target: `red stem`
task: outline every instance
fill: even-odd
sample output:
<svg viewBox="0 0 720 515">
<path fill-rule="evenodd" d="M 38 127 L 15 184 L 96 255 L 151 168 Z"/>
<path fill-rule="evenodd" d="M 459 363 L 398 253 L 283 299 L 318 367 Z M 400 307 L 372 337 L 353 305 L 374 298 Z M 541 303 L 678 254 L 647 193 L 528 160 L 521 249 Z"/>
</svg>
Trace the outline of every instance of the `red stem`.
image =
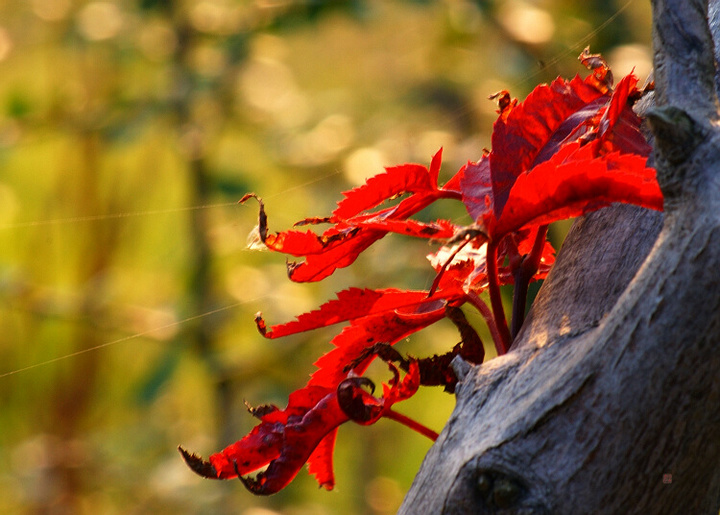
<svg viewBox="0 0 720 515">
<path fill-rule="evenodd" d="M 388 409 L 383 416 L 390 419 L 398 422 L 432 440 L 432 441 L 436 441 L 439 435 L 439 434 L 411 418 L 394 411 L 392 409 Z"/>
<path fill-rule="evenodd" d="M 532 276 L 537 272 L 545 245 L 549 225 L 544 225 L 539 227 L 533 247 L 530 253 L 523 262 L 523 266 L 527 266 L 528 270 L 532 269 Z"/>
<path fill-rule="evenodd" d="M 519 267 L 513 271 L 514 279 L 514 286 L 513 307 L 511 327 L 511 335 L 513 340 L 518 333 L 524 322 L 529 284 L 538 269 L 544 248 L 549 225 L 544 225 L 539 227 L 530 253 L 523 258 Z"/>
<path fill-rule="evenodd" d="M 486 267 L 489 286 L 488 287 L 491 304 L 492 309 L 499 336 L 499 343 L 498 354 L 501 355 L 507 353 L 512 341 L 506 318 L 501 296 L 498 276 L 497 261 L 497 247 L 495 243 L 489 242 L 487 248 Z"/>
<path fill-rule="evenodd" d="M 486 303 L 480 296 L 473 292 L 468 292 L 466 298 L 478 311 L 484 319 L 491 334 L 498 355 L 502 354 L 501 338 L 493 313 Z"/>
</svg>

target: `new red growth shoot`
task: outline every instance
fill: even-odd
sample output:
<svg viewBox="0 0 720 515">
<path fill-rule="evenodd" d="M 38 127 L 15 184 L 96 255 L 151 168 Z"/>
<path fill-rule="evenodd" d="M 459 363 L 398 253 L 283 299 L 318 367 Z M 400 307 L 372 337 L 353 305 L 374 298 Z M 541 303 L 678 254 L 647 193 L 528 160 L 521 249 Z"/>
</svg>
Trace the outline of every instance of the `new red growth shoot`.
<svg viewBox="0 0 720 515">
<path fill-rule="evenodd" d="M 247 436 L 205 460 L 180 448 L 180 452 L 191 469 L 203 477 L 218 479 L 239 478 L 251 492 L 262 495 L 273 494 L 286 486 L 306 463 L 322 488 L 334 488 L 332 457 L 338 427 L 349 421 L 368 426 L 383 418 L 395 420 L 434 440 L 438 434 L 392 409 L 394 405 L 413 396 L 420 386 L 440 386 L 453 393 L 458 381 L 451 364 L 457 358 L 478 366 L 485 358 L 485 347 L 461 308 L 477 310 L 487 323 L 498 355 L 508 352 L 523 321 L 528 284 L 546 277 L 554 262 L 554 249 L 546 239 L 548 224 L 620 202 L 661 210 L 664 202 L 652 168 L 646 166 L 650 148 L 640 130 L 641 121 L 631 107 L 649 88 L 640 90 L 632 73 L 613 86 L 613 76 L 603 58 L 584 50 L 579 59 L 593 72 L 586 78 L 560 79 L 539 86 L 521 103 L 504 91 L 493 96 L 499 108 L 492 136 L 492 150 L 465 165 L 441 187 L 438 182 L 443 150 L 433 156 L 429 166 L 406 164 L 390 168 L 347 193 L 330 216 L 305 219 L 295 226 L 329 224 L 323 233 L 294 229 L 276 233 L 270 232 L 264 204 L 255 194 L 247 194 L 240 202 L 253 198 L 259 203 L 258 236 L 266 248 L 299 258 L 288 264 L 288 277 L 295 282 L 320 281 L 338 269 L 351 265 L 364 250 L 391 232 L 441 243 L 439 249 L 427 257 L 436 274 L 430 291 L 348 288 L 318 308 L 284 324 L 269 326 L 259 312 L 255 320 L 261 335 L 271 339 L 338 324 L 346 324 L 331 341 L 332 349 L 316 361 L 316 369 L 306 386 L 292 393 L 284 410 L 270 404 L 249 410 L 260 422 Z M 446 317 L 457 326 L 461 340 L 443 355 L 418 359 L 402 357 L 391 345 Z M 443 218 L 428 223 L 412 219 L 414 215 L 439 199 L 462 201 L 474 223 L 462 228 Z M 374 384 L 362 375 L 376 356 L 388 363 L 392 376 L 379 398 L 373 395 Z M 508 325 L 500 292 L 501 285 L 514 285 L 512 325 Z M 399 196 L 403 199 L 386 208 L 380 205 Z"/>
</svg>

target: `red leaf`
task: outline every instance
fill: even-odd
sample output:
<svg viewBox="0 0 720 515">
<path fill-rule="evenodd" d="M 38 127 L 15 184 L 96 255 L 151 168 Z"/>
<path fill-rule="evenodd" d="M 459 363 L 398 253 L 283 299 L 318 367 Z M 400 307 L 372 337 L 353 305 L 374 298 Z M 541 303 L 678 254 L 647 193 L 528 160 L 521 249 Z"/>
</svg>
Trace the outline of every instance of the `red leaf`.
<svg viewBox="0 0 720 515">
<path fill-rule="evenodd" d="M 446 301 L 438 296 L 430 298 L 414 307 L 401 310 L 395 310 L 368 316 L 354 320 L 337 335 L 331 342 L 335 347 L 316 361 L 315 364 L 319 369 L 312 374 L 309 384 L 329 387 L 338 384 L 347 374 L 346 366 L 361 356 L 364 350 L 378 343 L 393 344 L 405 337 L 444 318 Z M 354 369 L 355 374 L 362 374 L 374 357 L 372 356 L 359 363 Z"/>
<path fill-rule="evenodd" d="M 258 474 L 254 480 L 246 480 L 246 486 L 255 493 L 265 495 L 274 493 L 285 487 L 297 474 L 316 448 L 327 435 L 349 419 L 337 404 L 337 394 L 334 390 L 311 387 L 307 387 L 293 393 L 290 398 L 289 409 L 295 395 L 304 395 L 307 390 L 316 390 L 326 394 L 314 404 L 304 410 L 302 415 L 289 418 L 287 425 L 262 423 L 256 427 L 259 438 L 248 441 L 246 437 L 218 453 L 210 456 L 209 460 L 217 470 L 219 479 L 228 479 L 254 471 L 260 467 L 242 467 L 248 460 L 247 455 L 262 454 L 273 456 L 266 470 Z M 332 489 L 332 484 L 320 484 L 328 489 Z"/>
<path fill-rule="evenodd" d="M 511 187 L 517 177 L 542 159 L 547 159 L 554 153 L 552 149 L 543 150 L 547 145 L 561 141 L 583 123 L 607 101 L 607 97 L 586 81 L 576 77 L 571 81 L 558 78 L 549 85 L 541 85 L 535 88 L 525 101 L 513 108 L 506 117 L 500 116 L 494 125 L 492 139 L 493 148 L 489 157 L 491 170 L 495 215 L 499 216 L 504 206 Z M 584 109 L 580 116 L 570 116 Z"/>
<path fill-rule="evenodd" d="M 406 220 L 380 219 L 378 216 L 361 221 L 363 228 L 374 230 L 379 230 L 401 234 L 414 237 L 438 239 L 447 239 L 452 237 L 458 229 L 457 226 L 446 220 L 441 219 L 434 222 L 426 223 L 410 219 Z"/>
<path fill-rule="evenodd" d="M 212 479 L 231 479 L 239 476 L 247 488 L 258 495 L 267 495 L 277 492 L 289 483 L 308 459 L 314 457 L 314 473 L 321 485 L 328 489 L 332 489 L 334 482 L 331 457 L 334 444 L 334 435 L 338 426 L 349 420 L 338 404 L 336 389 L 308 386 L 291 394 L 287 409 L 275 411 L 262 417 L 262 422 L 241 440 L 210 456 L 208 461 L 180 449 L 188 465 L 199 474 Z M 251 479 L 241 477 L 267 465 L 267 469 Z"/>
<path fill-rule="evenodd" d="M 193 470 L 206 477 L 214 479 L 228 479 L 252 472 L 282 457 L 290 440 L 300 433 L 305 434 L 306 444 L 315 443 L 307 449 L 308 455 L 328 432 L 341 423 L 347 420 L 338 409 L 333 410 L 333 402 L 336 403 L 334 390 L 315 386 L 308 386 L 294 392 L 290 396 L 287 408 L 283 410 L 276 409 L 268 411 L 260 417 L 262 421 L 248 435 L 218 453 L 211 455 L 208 462 L 202 462 L 201 458 L 181 450 L 184 457 Z M 328 413 L 321 424 L 318 414 L 324 410 Z M 287 472 L 283 477 L 288 483 L 294 476 L 296 471 L 289 476 Z M 314 410 L 317 412 L 314 417 L 306 416 Z M 298 464 L 298 469 L 305 461 L 307 457 Z"/>
<path fill-rule="evenodd" d="M 598 132 L 601 137 L 613 127 L 620 118 L 622 114 L 628 107 L 628 99 L 631 91 L 635 89 L 638 81 L 634 75 L 628 74 L 619 82 L 612 94 L 608 107 L 603 116 L 603 120 L 599 124 Z"/>
<path fill-rule="evenodd" d="M 290 247 L 285 240 L 279 245 L 280 238 L 292 232 L 278 234 L 276 240 L 271 240 L 270 234 L 266 241 L 270 241 L 268 248 L 298 256 L 307 256 L 303 262 L 288 264 L 288 273 L 291 280 L 298 282 L 318 281 L 330 275 L 337 269 L 349 266 L 356 260 L 360 253 L 390 232 L 399 232 L 417 237 L 434 238 L 448 237 L 452 226 L 449 222 L 439 221 L 433 225 L 409 221 L 405 223 L 404 220 L 441 198 L 454 198 L 458 194 L 439 189 L 435 193 L 414 195 L 404 200 L 394 207 L 386 209 L 370 216 L 360 216 L 341 222 L 324 232 L 322 236 L 315 235 L 311 232 L 303 235 L 304 241 Z"/>
<path fill-rule="evenodd" d="M 631 153 L 643 156 L 649 156 L 651 148 L 640 130 L 641 120 L 632 109 L 628 102 L 629 98 L 634 94 L 638 92 L 636 87 L 638 79 L 630 73 L 619 82 L 599 123 L 597 131 L 599 139 L 602 140 L 602 147 L 599 152 L 619 151 L 623 153 Z"/>
<path fill-rule="evenodd" d="M 385 236 L 389 232 L 369 229 L 355 228 L 343 237 L 324 247 L 320 250 L 311 254 L 307 253 L 304 261 L 288 263 L 287 267 L 289 278 L 296 282 L 316 282 L 328 277 L 338 269 L 346 267 L 352 264 L 360 254 L 378 240 Z"/>
<path fill-rule="evenodd" d="M 191 469 L 199 474 L 212 479 L 230 479 L 239 477 L 250 491 L 259 495 L 270 495 L 282 489 L 294 478 L 305 463 L 309 462 L 310 472 L 315 475 L 321 486 L 329 490 L 334 487 L 334 476 L 332 468 L 332 455 L 337 427 L 352 419 L 346 412 L 348 397 L 359 399 L 359 410 L 369 415 L 354 420 L 365 425 L 374 423 L 382 417 L 390 414 L 391 405 L 411 397 L 419 387 L 419 374 L 417 363 L 412 362 L 410 371 L 403 380 L 399 382 L 399 373 L 394 365 L 389 365 L 394 374 L 389 386 L 383 385 L 384 397 L 376 398 L 359 387 L 358 378 L 346 379 L 333 388 L 310 385 L 291 393 L 287 409 L 270 411 L 261 417 L 261 422 L 245 437 L 215 454 L 211 455 L 207 461 L 180 448 L 181 453 Z M 241 477 L 267 465 L 267 469 L 257 474 L 254 479 Z M 341 407 L 339 400 L 342 395 L 345 406 Z"/>
<path fill-rule="evenodd" d="M 493 210 L 493 186 L 490 165 L 490 161 L 486 155 L 481 160 L 476 163 L 470 162 L 461 169 L 462 175 L 460 181 L 462 192 L 462 200 L 473 220 L 477 221 L 487 212 Z"/>
<path fill-rule="evenodd" d="M 298 282 L 318 281 L 332 274 L 336 269 L 348 266 L 354 262 L 360 253 L 389 232 L 396 232 L 417 237 L 432 238 L 449 238 L 454 230 L 452 223 L 441 220 L 430 224 L 406 219 L 441 198 L 460 198 L 460 192 L 451 188 L 438 188 L 437 180 L 442 154 L 441 149 L 433 157 L 429 170 L 421 165 L 410 164 L 388 169 L 386 173 L 369 179 L 365 185 L 345 193 L 346 198 L 340 202 L 332 217 L 307 219 L 301 223 L 331 222 L 335 224 L 320 235 L 310 231 L 291 230 L 273 234 L 268 232 L 267 219 L 262 201 L 258 199 L 260 204 L 258 230 L 262 242 L 271 250 L 305 258 L 301 263 L 288 263 L 288 274 L 291 280 Z M 364 213 L 385 200 L 407 192 L 412 195 L 396 205 L 374 213 Z M 246 200 L 255 194 L 247 194 L 240 202 Z"/>
<path fill-rule="evenodd" d="M 334 487 L 335 481 L 333 466 L 333 455 L 337 434 L 337 427 L 326 435 L 315 449 L 307 460 L 308 468 L 308 472 L 315 477 L 319 485 L 325 489 L 330 490 Z"/>
<path fill-rule="evenodd" d="M 268 235 L 263 242 L 269 249 L 295 256 L 304 256 L 323 253 L 333 246 L 339 243 L 348 236 L 349 230 L 343 232 L 333 229 L 333 231 L 327 231 L 321 237 L 309 230 L 303 231 L 290 230 Z"/>
<path fill-rule="evenodd" d="M 318 309 L 298 316 L 297 320 L 283 324 L 274 326 L 264 334 L 268 338 L 275 338 L 319 328 L 372 315 L 404 308 L 411 308 L 427 302 L 427 292 L 421 291 L 403 291 L 395 289 L 374 290 L 355 288 L 351 288 L 337 293 L 337 300 L 332 300 L 324 304 Z"/>
<path fill-rule="evenodd" d="M 568 146 L 551 160 L 537 166 L 530 172 L 519 177 L 510 193 L 505 209 L 498 220 L 489 214 L 484 221 L 488 232 L 496 239 L 530 225 L 542 225 L 583 214 L 615 202 L 629 203 L 652 209 L 662 210 L 663 198 L 655 177 L 655 169 L 645 167 L 646 158 L 636 155 L 615 153 L 595 158 L 590 145 L 579 149 L 577 144 L 573 147 Z M 566 154 L 572 156 L 565 160 Z"/>
<path fill-rule="evenodd" d="M 461 172 L 462 199 L 474 220 L 478 220 L 491 208 L 499 218 L 506 203 L 509 192 L 517 177 L 555 155 L 563 146 L 576 141 L 603 140 L 597 151 L 608 153 L 616 150 L 648 156 L 650 148 L 639 130 L 640 121 L 628 104 L 628 98 L 637 96 L 637 80 L 632 74 L 623 78 L 612 95 L 606 93 L 610 90 L 600 83 L 612 75 L 600 56 L 585 53 L 580 58 L 597 73 L 602 70 L 601 77 L 589 76 L 585 81 L 576 76 L 571 82 L 559 78 L 549 85 L 539 85 L 520 105 L 509 104 L 501 113 L 494 125 L 492 140 L 493 148 L 488 157 L 467 166 Z"/>
<path fill-rule="evenodd" d="M 437 181 L 442 155 L 442 148 L 432 158 L 430 169 L 418 164 L 408 164 L 387 168 L 385 173 L 374 176 L 368 179 L 365 184 L 344 193 L 345 199 L 339 202 L 337 207 L 333 214 L 334 220 L 345 220 L 377 206 L 384 201 L 405 193 L 431 193 L 438 190 Z"/>
</svg>

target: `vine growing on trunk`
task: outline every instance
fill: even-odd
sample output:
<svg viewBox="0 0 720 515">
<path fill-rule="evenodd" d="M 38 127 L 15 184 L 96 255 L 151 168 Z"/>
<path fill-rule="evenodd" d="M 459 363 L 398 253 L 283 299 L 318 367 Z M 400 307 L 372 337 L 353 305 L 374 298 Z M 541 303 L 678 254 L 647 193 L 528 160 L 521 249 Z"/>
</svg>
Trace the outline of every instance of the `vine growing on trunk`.
<svg viewBox="0 0 720 515">
<path fill-rule="evenodd" d="M 268 326 L 260 313 L 255 321 L 262 336 L 272 339 L 337 324 L 348 323 L 331 341 L 333 348 L 319 359 L 306 386 L 292 393 L 284 410 L 270 404 L 247 408 L 260 422 L 248 435 L 206 460 L 179 447 L 180 452 L 191 469 L 203 477 L 215 479 L 239 478 L 251 492 L 261 495 L 274 494 L 289 484 L 305 463 L 320 485 L 328 490 L 334 488 L 333 451 L 338 427 L 349 421 L 368 426 L 383 417 L 398 421 L 434 440 L 438 434 L 394 410 L 394 405 L 413 396 L 420 386 L 441 386 L 453 393 L 457 380 L 451 363 L 457 356 L 474 365 L 485 359 L 482 341 L 459 308 L 466 304 L 476 309 L 486 321 L 498 355 L 507 353 L 523 321 L 529 283 L 546 277 L 554 261 L 555 251 L 546 238 L 549 224 L 620 202 L 661 210 L 664 201 L 653 170 L 646 164 L 651 149 L 640 130 L 641 120 L 631 108 L 653 85 L 640 89 L 633 73 L 614 84 L 612 73 L 603 58 L 585 50 L 579 58 L 592 73 L 586 78 L 561 79 L 537 86 L 522 103 L 512 98 L 506 90 L 493 95 L 498 104 L 498 118 L 493 127 L 491 151 L 484 151 L 480 160 L 469 162 L 440 187 L 441 149 L 432 157 L 430 165 L 406 164 L 389 168 L 346 193 L 330 216 L 301 220 L 295 227 L 329 224 L 322 234 L 298 228 L 277 233 L 270 232 L 263 202 L 256 194 L 246 194 L 241 203 L 255 198 L 259 205 L 258 236 L 268 249 L 303 259 L 288 264 L 289 279 L 298 282 L 319 281 L 354 262 L 363 251 L 390 232 L 442 242 L 440 249 L 427 257 L 436 275 L 429 291 L 350 288 L 337 293 L 337 298 L 287 323 Z M 402 356 L 391 345 L 444 318 L 451 320 L 459 330 L 461 341 L 444 354 L 420 359 Z M 462 201 L 474 223 L 461 227 L 445 219 L 423 222 L 410 218 L 440 198 Z M 377 356 L 388 364 L 392 377 L 376 397 L 374 384 L 363 373 Z M 500 295 L 501 285 L 514 285 L 511 325 L 506 319 Z M 403 198 L 389 207 L 381 207 L 385 200 Z M 488 292 L 489 306 L 480 294 Z"/>
</svg>

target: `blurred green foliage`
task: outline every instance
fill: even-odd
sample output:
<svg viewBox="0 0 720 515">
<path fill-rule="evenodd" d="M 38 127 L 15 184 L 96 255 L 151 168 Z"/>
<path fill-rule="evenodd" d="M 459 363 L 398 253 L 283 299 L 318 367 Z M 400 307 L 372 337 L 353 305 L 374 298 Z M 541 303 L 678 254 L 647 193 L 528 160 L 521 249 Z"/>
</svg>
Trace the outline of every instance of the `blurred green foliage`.
<svg viewBox="0 0 720 515">
<path fill-rule="evenodd" d="M 425 243 L 388 236 L 354 265 L 320 284 L 298 285 L 287 282 L 283 257 L 246 248 L 256 215 L 255 205 L 237 206 L 236 200 L 250 190 L 265 197 L 272 229 L 288 228 L 297 219 L 330 213 L 340 193 L 390 165 L 410 161 L 425 163 L 440 146 L 445 147 L 444 179 L 488 147 L 495 106 L 486 97 L 503 88 L 522 98 L 539 82 L 583 72 L 575 59 L 586 43 L 607 56 L 618 77 L 634 67 L 641 77 L 649 71 L 649 4 L 631 1 L 505 0 L 384 1 L 378 0 L 118 0 L 114 1 L 32 0 L 0 3 L 0 469 L 0 513 L 112 513 L 367 514 L 394 513 L 431 443 L 387 420 L 369 428 L 346 425 L 340 429 L 336 459 L 337 488 L 325 493 L 303 472 L 285 492 L 267 499 L 250 496 L 239 483 L 202 481 L 185 467 L 175 449 L 178 444 L 206 455 L 243 436 L 254 424 L 242 402 L 284 404 L 290 391 L 303 385 L 315 359 L 327 350 L 332 330 L 269 342 L 257 335 L 252 315 L 261 308 L 269 323 L 280 323 L 316 306 L 346 286 L 424 288 L 432 281 Z M 399 408 L 438 430 L 453 408 L 453 397 L 429 389 Z M 449 324 L 440 324 L 400 344 L 403 351 L 421 355 L 446 351 L 459 338 Z M 468 221 L 461 207 L 447 203 L 424 215 Z M 373 372 L 380 381 L 388 376 L 380 365 Z M 480 317 L 467 313 L 480 328 Z"/>
</svg>

